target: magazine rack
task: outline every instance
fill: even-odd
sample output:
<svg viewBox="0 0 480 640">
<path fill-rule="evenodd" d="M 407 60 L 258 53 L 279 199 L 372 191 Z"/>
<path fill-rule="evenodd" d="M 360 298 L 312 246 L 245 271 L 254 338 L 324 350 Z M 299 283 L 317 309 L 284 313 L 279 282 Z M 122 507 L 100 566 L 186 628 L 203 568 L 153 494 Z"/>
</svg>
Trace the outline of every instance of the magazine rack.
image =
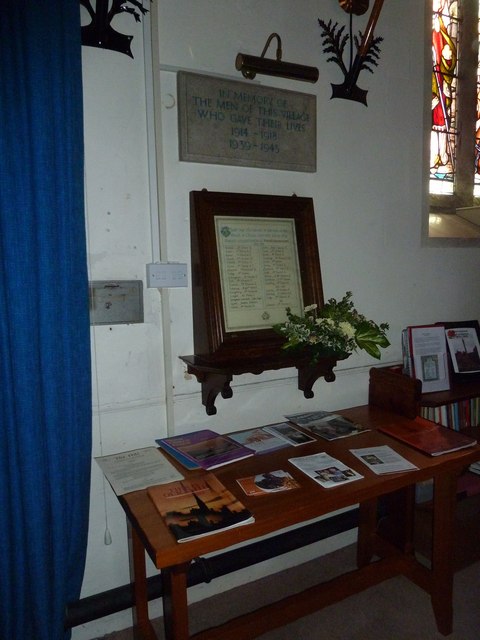
<svg viewBox="0 0 480 640">
<path fill-rule="evenodd" d="M 369 395 L 369 403 L 387 409 L 414 419 L 417 414 L 425 416 L 425 409 L 429 408 L 433 409 L 453 405 L 476 398 L 480 398 L 480 380 L 476 378 L 468 381 L 453 379 L 449 390 L 429 393 L 422 393 L 421 381 L 410 377 L 402 373 L 401 366 L 393 367 L 386 367 L 372 368 L 370 372 Z M 450 428 L 455 428 L 460 430 L 480 426 L 479 415 L 466 415 L 456 427 L 450 424 Z"/>
</svg>

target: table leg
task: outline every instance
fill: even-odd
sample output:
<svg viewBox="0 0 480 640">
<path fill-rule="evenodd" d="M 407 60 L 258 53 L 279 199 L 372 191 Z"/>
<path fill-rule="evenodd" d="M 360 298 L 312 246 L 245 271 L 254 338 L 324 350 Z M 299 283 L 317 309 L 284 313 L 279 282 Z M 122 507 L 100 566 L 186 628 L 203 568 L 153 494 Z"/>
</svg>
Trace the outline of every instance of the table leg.
<svg viewBox="0 0 480 640">
<path fill-rule="evenodd" d="M 186 563 L 162 569 L 163 603 L 164 624 L 166 640 L 188 640 L 189 636 L 188 608 L 187 591 L 187 574 L 189 563 Z"/>
<path fill-rule="evenodd" d="M 133 620 L 135 637 L 139 640 L 157 640 L 157 636 L 149 619 L 147 585 L 145 557 L 145 549 L 134 527 L 128 521 L 129 544 L 130 566 L 131 575 L 133 582 L 134 594 Z"/>
<path fill-rule="evenodd" d="M 383 497 L 382 501 L 384 514 L 379 522 L 379 532 L 382 537 L 400 550 L 405 554 L 413 554 L 414 548 L 413 540 L 414 526 L 415 484 L 396 491 Z"/>
<path fill-rule="evenodd" d="M 359 518 L 358 527 L 357 550 L 357 566 L 360 568 L 365 566 L 371 562 L 374 550 L 374 538 L 377 526 L 377 499 L 373 499 L 359 504 Z"/>
<path fill-rule="evenodd" d="M 457 474 L 446 474 L 435 478 L 434 491 L 433 533 L 432 548 L 432 578 L 431 599 L 438 629 L 442 634 L 447 635 L 452 632 L 453 618 L 453 578 L 454 574 L 453 563 L 454 535 L 457 478 Z"/>
</svg>

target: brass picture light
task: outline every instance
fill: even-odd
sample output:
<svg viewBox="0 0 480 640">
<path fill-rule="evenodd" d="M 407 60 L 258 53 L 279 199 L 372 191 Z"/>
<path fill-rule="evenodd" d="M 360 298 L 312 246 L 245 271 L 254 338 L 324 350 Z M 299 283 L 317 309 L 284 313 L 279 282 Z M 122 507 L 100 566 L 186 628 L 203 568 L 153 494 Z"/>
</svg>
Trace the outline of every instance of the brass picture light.
<svg viewBox="0 0 480 640">
<path fill-rule="evenodd" d="M 241 53 L 237 54 L 235 65 L 237 70 L 241 72 L 244 77 L 248 79 L 254 79 L 257 73 L 260 74 L 281 77 L 314 83 L 318 81 L 319 73 L 318 68 L 292 63 L 286 62 L 282 60 L 282 45 L 280 36 L 276 33 L 272 33 L 268 38 L 264 48 L 260 57 Z M 273 38 L 276 38 L 277 42 L 276 59 L 264 58 L 265 54 Z"/>
</svg>

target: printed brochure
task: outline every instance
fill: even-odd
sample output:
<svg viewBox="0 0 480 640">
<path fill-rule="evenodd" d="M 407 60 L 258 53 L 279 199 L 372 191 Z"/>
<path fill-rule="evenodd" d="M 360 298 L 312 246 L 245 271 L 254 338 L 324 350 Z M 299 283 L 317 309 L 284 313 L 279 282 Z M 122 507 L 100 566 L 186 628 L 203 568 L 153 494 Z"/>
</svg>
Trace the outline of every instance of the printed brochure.
<svg viewBox="0 0 480 640">
<path fill-rule="evenodd" d="M 282 470 L 279 470 L 271 472 L 267 472 L 253 476 L 243 478 L 236 480 L 245 493 L 250 496 L 266 495 L 276 492 L 280 492 L 297 488 L 301 485 L 287 472 Z"/>
<path fill-rule="evenodd" d="M 385 444 L 384 446 L 379 446 L 356 449 L 350 449 L 351 453 L 364 463 L 371 471 L 378 475 L 392 473 L 400 472 L 418 469 L 416 466 L 396 452 L 395 450 Z"/>
<path fill-rule="evenodd" d="M 312 455 L 288 459 L 291 463 L 322 486 L 328 488 L 339 486 L 346 483 L 358 480 L 363 478 L 363 476 L 340 461 L 332 457 L 325 453 L 318 453 Z"/>
<path fill-rule="evenodd" d="M 288 420 L 310 431 L 321 438 L 328 440 L 333 440 L 359 434 L 370 430 L 358 424 L 354 423 L 338 414 L 322 411 L 313 412 L 286 416 Z"/>
</svg>

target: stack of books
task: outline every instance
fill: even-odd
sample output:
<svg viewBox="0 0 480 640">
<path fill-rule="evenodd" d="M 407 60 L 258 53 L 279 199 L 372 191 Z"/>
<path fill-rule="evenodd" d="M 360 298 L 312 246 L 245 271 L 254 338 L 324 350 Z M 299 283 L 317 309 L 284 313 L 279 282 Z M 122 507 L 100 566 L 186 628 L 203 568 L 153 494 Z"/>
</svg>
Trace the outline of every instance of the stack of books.
<svg viewBox="0 0 480 640">
<path fill-rule="evenodd" d="M 156 440 L 157 444 L 166 452 L 188 469 L 201 469 L 210 470 L 254 455 L 254 451 L 229 437 L 210 430 L 206 429 Z"/>
</svg>

